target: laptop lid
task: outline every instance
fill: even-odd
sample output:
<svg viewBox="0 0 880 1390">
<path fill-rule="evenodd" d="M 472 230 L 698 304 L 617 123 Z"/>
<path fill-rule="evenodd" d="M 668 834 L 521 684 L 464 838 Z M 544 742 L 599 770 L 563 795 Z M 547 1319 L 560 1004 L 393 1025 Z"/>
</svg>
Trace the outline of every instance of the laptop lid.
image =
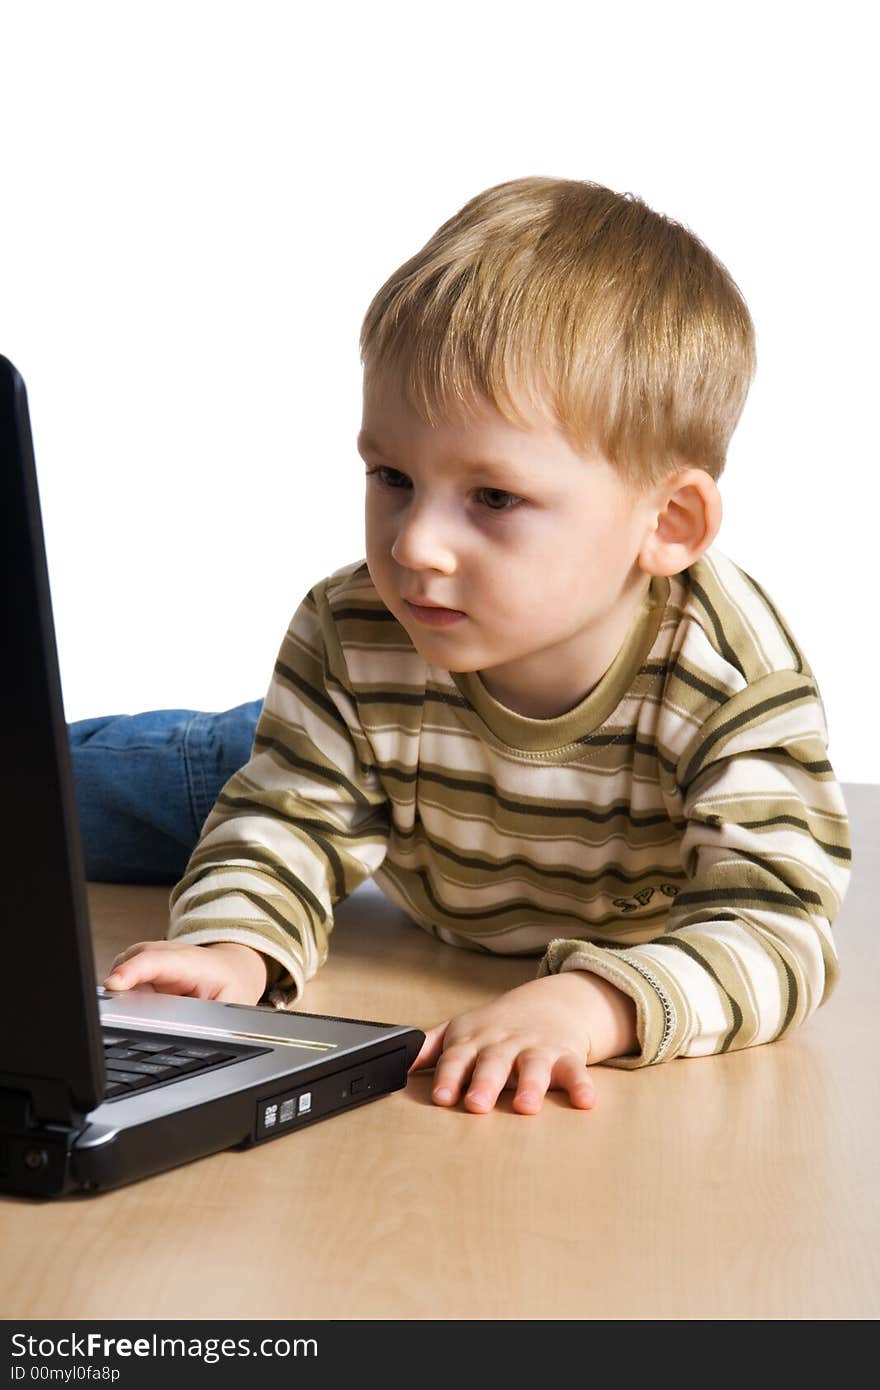
<svg viewBox="0 0 880 1390">
<path fill-rule="evenodd" d="M 30 1097 L 32 1116 L 45 1122 L 64 1122 L 95 1107 L 104 1095 L 105 1079 L 83 863 L 67 729 L 64 713 L 25 382 L 11 362 L 0 355 L 0 575 L 5 608 L 3 677 L 0 681 L 0 794 L 3 871 L 2 911 L 5 960 L 2 975 L 2 1024 L 0 1028 L 0 1090 Z"/>
</svg>

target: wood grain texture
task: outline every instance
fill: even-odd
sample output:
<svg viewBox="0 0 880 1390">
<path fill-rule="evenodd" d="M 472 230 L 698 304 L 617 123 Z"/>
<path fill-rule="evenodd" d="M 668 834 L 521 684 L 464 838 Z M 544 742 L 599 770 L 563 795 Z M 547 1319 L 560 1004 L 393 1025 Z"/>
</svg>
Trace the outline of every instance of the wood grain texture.
<svg viewBox="0 0 880 1390">
<path fill-rule="evenodd" d="M 400 1093 L 249 1152 L 217 1155 L 103 1196 L 46 1204 L 0 1197 L 0 1309 L 4 1318 L 873 1319 L 880 1315 L 877 1012 L 880 960 L 875 903 L 880 873 L 880 787 L 845 785 L 854 834 L 854 878 L 836 929 L 842 965 L 841 982 L 831 1001 L 789 1040 L 722 1057 L 681 1060 L 632 1073 L 596 1067 L 598 1104 L 592 1112 L 574 1112 L 559 1093 L 550 1093 L 539 1117 L 515 1116 L 506 1093 L 496 1111 L 479 1116 L 432 1106 L 429 1074 L 420 1074 Z M 338 911 L 329 962 L 308 987 L 304 1009 L 428 1026 L 534 976 L 535 959 L 498 960 L 442 945 L 416 928 L 369 883 Z M 90 886 L 98 977 L 118 950 L 134 941 L 164 934 L 168 889 Z"/>
</svg>

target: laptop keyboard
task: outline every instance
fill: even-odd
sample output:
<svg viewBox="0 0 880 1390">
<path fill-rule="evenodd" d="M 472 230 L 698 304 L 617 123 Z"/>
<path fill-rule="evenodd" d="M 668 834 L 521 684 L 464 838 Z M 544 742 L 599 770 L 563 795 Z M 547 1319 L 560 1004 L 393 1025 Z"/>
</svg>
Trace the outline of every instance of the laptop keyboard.
<svg viewBox="0 0 880 1390">
<path fill-rule="evenodd" d="M 227 1048 L 180 1035 L 167 1036 L 102 1028 L 107 1083 L 105 1095 L 106 1100 L 122 1098 L 132 1093 L 172 1081 L 205 1073 L 231 1061 L 242 1059 L 241 1048 Z"/>
</svg>

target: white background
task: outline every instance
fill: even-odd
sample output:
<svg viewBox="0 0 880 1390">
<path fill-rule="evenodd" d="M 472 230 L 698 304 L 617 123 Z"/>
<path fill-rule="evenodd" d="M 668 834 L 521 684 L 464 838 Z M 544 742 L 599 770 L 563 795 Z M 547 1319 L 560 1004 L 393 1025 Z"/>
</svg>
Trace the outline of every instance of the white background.
<svg viewBox="0 0 880 1390">
<path fill-rule="evenodd" d="M 590 179 L 630 192 L 690 227 L 726 265 L 746 296 L 757 330 L 759 368 L 720 483 L 726 513 L 717 545 L 768 589 L 814 667 L 829 717 L 831 762 L 842 781 L 880 782 L 880 743 L 870 739 L 879 691 L 874 586 L 877 546 L 877 117 L 871 7 L 860 3 L 500 3 L 302 5 L 296 0 L 0 3 L 0 351 L 18 365 L 29 390 L 67 718 L 161 707 L 220 709 L 263 695 L 289 616 L 315 581 L 363 554 L 358 330 L 377 287 L 471 196 L 496 182 L 531 174 Z"/>
</svg>

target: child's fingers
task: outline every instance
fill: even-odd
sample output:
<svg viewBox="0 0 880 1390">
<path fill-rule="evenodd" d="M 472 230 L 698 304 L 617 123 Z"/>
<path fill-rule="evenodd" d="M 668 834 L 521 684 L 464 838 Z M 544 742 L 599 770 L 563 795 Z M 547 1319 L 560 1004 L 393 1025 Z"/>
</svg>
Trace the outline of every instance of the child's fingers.
<svg viewBox="0 0 880 1390">
<path fill-rule="evenodd" d="M 194 963 L 182 950 L 171 951 L 162 949 L 163 943 L 154 943 L 114 968 L 103 983 L 108 989 L 122 991 L 147 983 L 151 984 L 156 991 L 188 995 L 208 999 L 215 997 L 226 982 L 208 978 L 204 960 L 200 958 Z"/>
<path fill-rule="evenodd" d="M 569 1094 L 572 1105 L 577 1108 L 590 1109 L 594 1107 L 596 1102 L 595 1090 L 588 1069 L 580 1057 L 568 1053 L 559 1058 L 554 1071 L 553 1083 L 556 1088 L 566 1090 Z"/>
<path fill-rule="evenodd" d="M 450 1106 L 456 1104 L 462 1088 L 472 1075 L 479 1056 L 478 1045 L 471 1041 L 452 1044 L 443 1051 L 435 1068 L 432 1097 L 435 1104 Z"/>
<path fill-rule="evenodd" d="M 516 1112 L 524 1114 L 538 1114 L 551 1081 L 552 1070 L 551 1059 L 546 1053 L 526 1050 L 517 1058 L 517 1077 L 515 1093 L 512 1104 Z"/>
<path fill-rule="evenodd" d="M 112 963 L 111 971 L 115 970 L 119 965 L 148 950 L 163 949 L 167 948 L 180 950 L 184 948 L 185 944 L 164 939 L 158 939 L 149 941 L 143 941 L 133 944 L 115 957 Z"/>
<path fill-rule="evenodd" d="M 508 1043 L 494 1046 L 486 1046 L 481 1050 L 474 1066 L 464 1099 L 465 1108 L 474 1113 L 485 1113 L 493 1108 L 501 1092 L 509 1082 L 514 1060 L 511 1047 Z"/>
</svg>

